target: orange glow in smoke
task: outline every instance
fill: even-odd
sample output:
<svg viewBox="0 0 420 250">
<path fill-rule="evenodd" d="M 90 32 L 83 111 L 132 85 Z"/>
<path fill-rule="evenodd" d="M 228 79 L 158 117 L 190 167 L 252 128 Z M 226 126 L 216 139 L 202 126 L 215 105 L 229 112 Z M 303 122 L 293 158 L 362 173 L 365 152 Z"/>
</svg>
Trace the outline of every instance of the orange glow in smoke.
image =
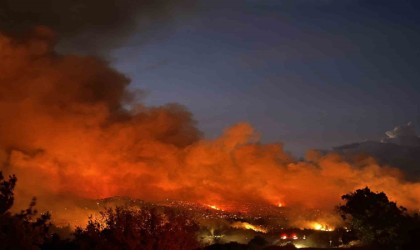
<svg viewBox="0 0 420 250">
<path fill-rule="evenodd" d="M 315 151 L 309 152 L 305 160 L 297 160 L 283 150 L 283 145 L 279 143 L 263 144 L 253 127 L 246 123 L 240 123 L 228 128 L 216 139 L 203 139 L 190 112 L 180 105 L 172 104 L 148 108 L 128 87 L 129 79 L 109 66 L 106 62 L 89 56 L 59 55 L 54 51 L 54 43 L 43 36 L 37 35 L 25 42 L 18 42 L 0 33 L 0 113 L 2 120 L 0 128 L 0 165 L 5 175 L 15 173 L 18 179 L 15 210 L 25 209 L 33 196 L 37 197 L 38 210 L 48 209 L 53 210 L 55 219 L 66 219 L 71 215 L 65 207 L 78 207 L 78 214 L 89 213 L 83 207 L 86 200 L 120 196 L 149 201 L 160 201 L 165 199 L 190 201 L 208 205 L 211 209 L 223 210 L 211 201 L 221 202 L 224 210 L 231 210 L 229 205 L 248 203 L 284 207 L 283 197 L 279 198 L 279 194 L 285 194 L 288 208 L 329 209 L 339 204 L 341 195 L 368 185 L 372 190 L 385 192 L 390 199 L 407 208 L 420 209 L 420 182 L 407 182 L 396 169 L 382 167 L 371 158 L 349 162 L 335 154 L 322 155 Z M 314 224 L 308 228 L 323 228 Z"/>
</svg>

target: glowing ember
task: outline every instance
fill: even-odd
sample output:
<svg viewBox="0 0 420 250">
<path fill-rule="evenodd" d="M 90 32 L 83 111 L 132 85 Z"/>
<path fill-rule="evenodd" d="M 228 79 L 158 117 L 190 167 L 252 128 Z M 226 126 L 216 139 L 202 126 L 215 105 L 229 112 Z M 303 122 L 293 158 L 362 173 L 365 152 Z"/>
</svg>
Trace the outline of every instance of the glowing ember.
<svg viewBox="0 0 420 250">
<path fill-rule="evenodd" d="M 276 205 L 281 208 L 281 207 L 285 207 L 285 203 L 281 202 L 280 202 Z"/>
<path fill-rule="evenodd" d="M 249 223 L 245 222 L 234 222 L 231 226 L 234 228 L 244 229 L 251 230 L 258 232 L 267 233 L 267 229 L 264 228 L 260 226 L 253 225 Z"/>
<path fill-rule="evenodd" d="M 220 211 L 224 211 L 223 210 L 215 205 L 206 205 L 212 209 Z"/>
</svg>

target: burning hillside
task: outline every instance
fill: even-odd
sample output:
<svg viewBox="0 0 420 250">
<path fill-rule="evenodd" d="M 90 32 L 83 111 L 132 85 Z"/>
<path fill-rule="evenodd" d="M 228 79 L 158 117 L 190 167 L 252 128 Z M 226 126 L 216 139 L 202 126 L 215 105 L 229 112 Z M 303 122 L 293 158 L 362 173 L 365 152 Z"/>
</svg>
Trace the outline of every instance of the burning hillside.
<svg viewBox="0 0 420 250">
<path fill-rule="evenodd" d="M 53 208 L 55 218 L 60 219 L 66 207 L 74 203 L 80 205 L 86 200 L 93 200 L 115 196 L 122 196 L 149 201 L 159 201 L 167 199 L 193 202 L 221 210 L 240 210 L 235 204 L 251 203 L 277 207 L 330 210 L 339 202 L 340 195 L 367 185 L 373 189 L 386 192 L 392 200 L 411 209 L 418 209 L 420 205 L 420 183 L 405 181 L 397 169 L 380 167 L 374 160 L 369 158 L 349 163 L 336 154 L 321 155 L 316 152 L 309 152 L 306 160 L 298 161 L 284 151 L 281 143 L 265 144 L 260 142 L 258 133 L 248 123 L 240 123 L 225 130 L 221 136 L 213 140 L 203 138 L 190 112 L 183 105 L 173 104 L 149 108 L 138 99 L 137 92 L 128 89 L 129 79 L 109 66 L 106 62 L 95 57 L 59 54 L 55 49 L 55 33 L 45 27 L 38 27 L 29 35 L 17 39 L 3 32 L 0 36 L 0 113 L 2 120 L 0 127 L 0 159 L 3 172 L 17 174 L 19 181 L 15 210 L 25 207 L 32 196 L 37 196 L 40 209 Z"/>
</svg>

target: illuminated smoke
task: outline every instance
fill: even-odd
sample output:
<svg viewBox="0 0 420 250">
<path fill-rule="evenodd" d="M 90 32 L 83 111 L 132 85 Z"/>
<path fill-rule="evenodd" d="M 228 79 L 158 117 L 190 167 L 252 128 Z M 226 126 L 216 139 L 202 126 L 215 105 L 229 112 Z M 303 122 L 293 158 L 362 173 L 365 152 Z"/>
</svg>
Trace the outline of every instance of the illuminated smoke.
<svg viewBox="0 0 420 250">
<path fill-rule="evenodd" d="M 171 104 L 160 107 L 147 107 L 135 101 L 135 95 L 126 89 L 129 82 L 127 78 L 109 67 L 104 61 L 88 57 L 55 55 L 49 39 L 51 32 L 45 29 L 38 29 L 32 38 L 24 43 L 18 43 L 5 36 L 0 36 L 0 112 L 2 119 L 0 130 L 1 161 L 6 172 L 15 172 L 19 177 L 20 190 L 32 193 L 42 199 L 44 193 L 89 198 L 101 198 L 117 195 L 131 195 L 141 197 L 140 193 L 147 194 L 147 198 L 161 199 L 173 191 L 179 170 L 177 165 L 183 157 L 182 152 L 190 145 L 198 140 L 200 133 L 196 128 L 189 112 L 179 105 Z M 126 104 L 133 108 L 129 110 L 125 109 Z"/>
<path fill-rule="evenodd" d="M 53 44 L 54 34 L 47 28 L 37 28 L 28 40 L 18 42 L 5 35 L 0 35 L 0 113 L 2 120 L 0 127 L 0 159 L 3 171 L 18 175 L 17 203 L 16 210 L 25 207 L 33 195 L 38 197 L 40 209 L 53 209 L 53 217 L 60 219 L 65 217 L 64 208 L 87 199 L 96 199 L 114 196 L 125 196 L 153 201 L 168 199 L 192 201 L 204 204 L 214 204 L 223 209 L 226 205 L 245 202 L 272 205 L 287 204 L 288 208 L 296 207 L 326 209 L 330 210 L 340 202 L 340 196 L 356 189 L 368 186 L 374 191 L 383 191 L 399 204 L 414 209 L 420 206 L 420 183 L 405 182 L 397 170 L 380 166 L 371 158 L 358 159 L 348 163 L 336 154 L 321 155 L 314 151 L 308 152 L 306 161 L 298 161 L 283 151 L 282 144 L 264 144 L 259 141 L 259 136 L 249 124 L 241 123 L 229 128 L 218 138 L 212 140 L 202 139 L 190 114 L 183 106 L 173 104 L 157 107 L 147 107 L 138 101 L 135 94 L 127 89 L 129 79 L 108 66 L 105 62 L 92 57 L 56 54 Z"/>
</svg>

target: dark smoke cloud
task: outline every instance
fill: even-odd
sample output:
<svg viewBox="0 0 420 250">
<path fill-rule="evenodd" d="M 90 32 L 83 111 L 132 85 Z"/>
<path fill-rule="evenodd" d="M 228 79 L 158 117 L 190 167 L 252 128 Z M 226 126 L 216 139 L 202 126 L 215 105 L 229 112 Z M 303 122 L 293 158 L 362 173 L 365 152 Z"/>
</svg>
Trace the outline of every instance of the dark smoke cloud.
<svg viewBox="0 0 420 250">
<path fill-rule="evenodd" d="M 141 40 L 146 40 L 145 36 L 150 36 L 152 30 L 161 25 L 168 27 L 175 11 L 180 9 L 184 10 L 193 3 L 188 0 L 0 0 L 0 31 L 16 38 L 26 39 L 29 33 L 35 26 L 46 26 L 56 32 L 60 47 L 65 51 L 92 52 L 97 54 L 120 44 L 130 33 L 140 30 L 144 36 Z"/>
</svg>

